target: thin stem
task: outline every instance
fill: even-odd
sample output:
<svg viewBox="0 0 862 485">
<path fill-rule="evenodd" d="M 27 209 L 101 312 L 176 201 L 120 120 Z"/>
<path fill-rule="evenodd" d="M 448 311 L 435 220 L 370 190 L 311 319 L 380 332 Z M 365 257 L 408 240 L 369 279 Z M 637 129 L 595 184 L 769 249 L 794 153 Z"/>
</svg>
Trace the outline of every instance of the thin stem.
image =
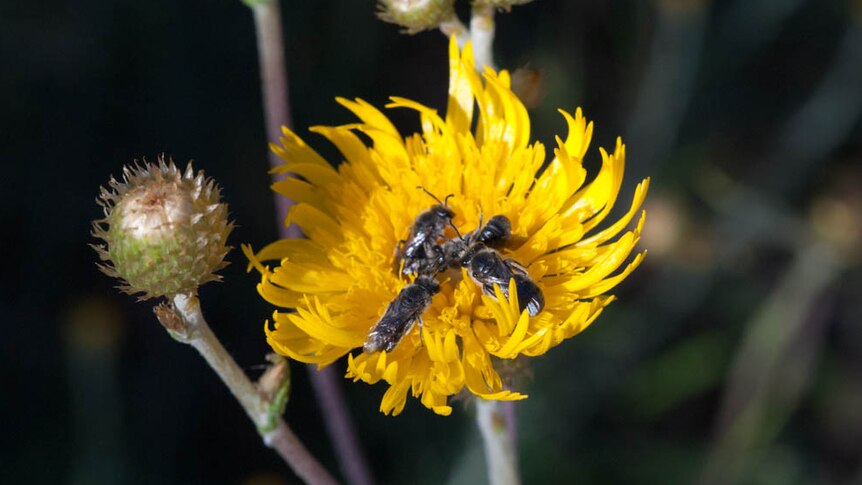
<svg viewBox="0 0 862 485">
<path fill-rule="evenodd" d="M 254 423 L 265 443 L 276 450 L 301 479 L 310 484 L 330 485 L 337 483 L 323 467 L 310 453 L 279 416 L 274 423 L 269 412 L 270 404 L 264 398 L 211 331 L 201 312 L 199 300 L 195 295 L 176 295 L 173 300 L 174 307 L 187 326 L 187 331 L 182 340 L 195 348 L 219 376 L 242 406 L 248 416 Z"/>
<path fill-rule="evenodd" d="M 470 25 L 470 35 L 473 45 L 476 67 L 479 72 L 483 71 L 485 65 L 496 70 L 496 66 L 493 56 L 493 43 L 495 30 L 494 15 L 494 7 L 489 5 L 477 5 L 472 10 Z"/>
<path fill-rule="evenodd" d="M 257 38 L 267 136 L 271 142 L 277 141 L 281 135 L 281 126 L 292 126 L 289 101 L 281 14 L 278 0 L 244 0 L 253 11 Z M 354 485 L 369 485 L 374 483 L 367 461 L 362 450 L 342 395 L 331 371 L 316 372 L 313 366 L 309 366 L 309 372 L 316 396 L 323 413 L 329 437 L 333 444 L 342 470 L 348 482 Z M 295 202 L 276 193 L 275 200 L 279 234 L 280 238 L 293 238 L 303 236 L 297 226 L 286 227 L 284 223 L 289 209 Z M 276 167 L 283 162 L 270 150 L 269 157 L 270 167 Z"/>
<path fill-rule="evenodd" d="M 515 456 L 517 456 L 518 430 L 518 423 L 516 409 L 517 401 L 501 401 L 501 412 L 504 417 L 509 441 Z"/>
<path fill-rule="evenodd" d="M 317 365 L 307 365 L 307 370 L 319 404 L 325 418 L 324 422 L 329 436 L 338 457 L 341 470 L 347 481 L 352 485 L 371 485 L 375 483 L 348 411 L 339 382 L 339 378 L 332 365 L 318 370 Z"/>
<path fill-rule="evenodd" d="M 500 402 L 476 398 L 477 408 L 477 422 L 483 442 L 487 462 L 489 481 L 491 485 L 515 485 L 520 484 L 517 468 L 517 459 L 507 426 L 507 422 Z"/>
<path fill-rule="evenodd" d="M 277 142 L 281 135 L 282 126 L 292 127 L 288 90 L 288 82 L 285 61 L 282 21 L 278 0 L 248 0 L 248 4 L 253 13 L 256 32 L 261 82 L 262 100 L 267 138 L 271 142 Z M 280 229 L 290 237 L 299 237 L 301 234 L 297 226 L 283 227 L 289 209 L 295 202 L 285 196 L 275 196 L 275 201 L 277 217 Z M 275 153 L 269 150 L 268 155 L 270 168 L 274 168 L 284 163 Z"/>
</svg>

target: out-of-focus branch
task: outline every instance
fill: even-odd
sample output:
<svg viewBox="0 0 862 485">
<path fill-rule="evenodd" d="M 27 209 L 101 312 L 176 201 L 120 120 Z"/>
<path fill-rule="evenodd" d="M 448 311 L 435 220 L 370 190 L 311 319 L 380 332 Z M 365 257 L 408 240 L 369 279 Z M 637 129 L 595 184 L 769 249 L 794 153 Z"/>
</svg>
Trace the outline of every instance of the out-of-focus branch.
<svg viewBox="0 0 862 485">
<path fill-rule="evenodd" d="M 347 481 L 352 485 L 373 485 L 375 481 L 360 443 L 348 409 L 339 383 L 340 379 L 332 365 L 319 369 L 314 365 L 307 365 L 306 367 L 320 407 L 324 417 L 324 423 L 339 460 L 340 467 Z"/>
<path fill-rule="evenodd" d="M 657 21 L 651 47 L 650 58 L 639 86 L 635 108 L 629 121 L 625 138 L 627 142 L 637 154 L 637 162 L 626 169 L 633 171 L 632 179 L 639 180 L 655 172 L 655 165 L 667 156 L 675 143 L 681 122 L 692 95 L 693 85 L 700 62 L 702 48 L 707 26 L 708 0 L 679 1 L 675 0 L 657 0 Z"/>
<path fill-rule="evenodd" d="M 862 14 L 858 14 L 854 22 L 846 32 L 840 48 L 831 67 L 811 96 L 789 119 L 781 130 L 775 149 L 767 161 L 759 166 L 751 175 L 752 182 L 777 194 L 786 194 L 796 191 L 809 178 L 810 172 L 821 160 L 845 141 L 862 115 L 862 26 Z"/>
<path fill-rule="evenodd" d="M 733 360 L 718 418 L 715 440 L 699 480 L 702 485 L 713 484 L 738 483 L 757 460 L 757 447 L 769 443 L 798 404 L 800 397 L 807 386 L 823 333 L 825 319 L 828 309 L 817 304 L 820 298 L 837 279 L 842 266 L 833 249 L 821 242 L 813 241 L 801 247 L 796 257 L 776 288 L 746 328 L 746 334 Z"/>
<path fill-rule="evenodd" d="M 263 108 L 265 119 L 265 127 L 268 141 L 275 142 L 281 137 L 281 126 L 292 127 L 289 98 L 287 71 L 286 71 L 281 13 L 278 0 L 244 0 L 253 12 L 256 32 Z M 283 237 L 300 237 L 301 233 L 296 225 L 282 229 L 289 209 L 295 202 L 281 195 L 274 198 L 279 227 Z M 281 165 L 282 161 L 274 152 L 268 151 L 269 164 L 271 168 Z"/>
<path fill-rule="evenodd" d="M 731 53 L 728 59 L 729 67 L 735 66 L 746 59 L 760 48 L 766 45 L 778 35 L 785 21 L 792 15 L 804 4 L 803 0 L 736 0 L 720 17 L 718 21 L 716 38 L 726 47 L 725 51 Z"/>
<path fill-rule="evenodd" d="M 292 126 L 285 61 L 283 33 L 279 2 L 275 0 L 244 0 L 253 11 L 257 37 L 267 137 L 273 143 L 281 137 L 281 126 Z M 357 435 L 333 371 L 329 369 L 318 372 L 315 366 L 306 366 L 314 388 L 316 397 L 322 410 L 329 437 L 334 446 L 341 468 L 348 482 L 354 485 L 369 485 L 374 483 L 366 458 L 360 446 Z M 274 195 L 280 238 L 302 237 L 301 231 L 296 225 L 287 228 L 284 224 L 289 208 L 295 203 L 286 197 Z M 282 163 L 276 154 L 269 151 L 270 166 L 274 167 Z"/>
</svg>

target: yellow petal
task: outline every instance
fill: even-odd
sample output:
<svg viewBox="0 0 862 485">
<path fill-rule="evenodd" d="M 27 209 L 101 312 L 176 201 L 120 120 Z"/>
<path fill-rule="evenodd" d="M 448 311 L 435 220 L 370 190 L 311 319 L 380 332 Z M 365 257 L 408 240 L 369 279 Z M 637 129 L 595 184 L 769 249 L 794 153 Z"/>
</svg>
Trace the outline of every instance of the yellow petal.
<svg viewBox="0 0 862 485">
<path fill-rule="evenodd" d="M 472 65 L 474 63 L 471 45 L 466 46 L 463 53 L 463 63 L 458 51 L 457 40 L 453 35 L 450 39 L 449 50 L 450 57 L 449 62 L 450 75 L 449 82 L 449 94 L 446 115 L 446 123 L 450 125 L 455 132 L 469 132 L 473 114 L 474 99 L 469 80 L 465 71 L 474 72 Z"/>
</svg>

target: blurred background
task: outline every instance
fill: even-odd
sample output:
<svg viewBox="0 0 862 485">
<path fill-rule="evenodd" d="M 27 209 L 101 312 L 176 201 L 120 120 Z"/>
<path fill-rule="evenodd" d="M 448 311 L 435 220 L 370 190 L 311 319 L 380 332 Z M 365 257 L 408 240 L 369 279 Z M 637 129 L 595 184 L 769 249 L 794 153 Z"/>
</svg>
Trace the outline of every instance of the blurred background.
<svg viewBox="0 0 862 485">
<path fill-rule="evenodd" d="M 626 206 L 636 181 L 652 175 L 643 248 L 650 249 L 645 264 L 617 289 L 618 300 L 584 333 L 536 360 L 521 386 L 531 397 L 517 404 L 523 483 L 641 483 L 862 484 L 862 272 L 859 265 L 862 201 L 862 2 L 837 0 L 539 0 L 497 16 L 496 61 L 502 68 L 526 68 L 516 79 L 530 107 L 534 138 L 548 145 L 566 128 L 556 109 L 582 107 L 597 126 L 587 168 L 598 168 L 598 146 L 611 147 L 619 134 L 627 145 L 628 168 L 620 205 Z M 261 247 L 276 238 L 252 16 L 240 0 L 49 0 L 0 3 L 0 145 L 3 242 L 0 355 L 0 480 L 4 483 L 160 483 L 291 484 L 298 480 L 260 440 L 240 408 L 192 348 L 175 343 L 156 322 L 149 304 L 119 293 L 96 268 L 89 222 L 102 214 L 95 201 L 100 186 L 133 160 L 165 153 L 182 165 L 189 160 L 218 180 L 238 226 L 229 241 Z M 282 1 L 291 98 L 296 131 L 331 161 L 340 161 L 336 151 L 306 127 L 352 121 L 333 97 L 360 97 L 380 107 L 393 94 L 445 108 L 447 73 L 446 39 L 437 31 L 408 36 L 375 18 L 372 0 Z M 384 388 L 341 380 L 342 389 L 379 483 L 483 483 L 485 466 L 471 408 L 456 402 L 452 417 L 438 417 L 411 399 L 401 417 L 385 417 L 377 411 Z M 245 273 L 245 258 L 235 249 L 223 283 L 202 288 L 202 306 L 215 332 L 249 375 L 261 373 L 267 348 L 261 328 L 273 309 L 256 295 L 257 275 Z M 285 419 L 332 471 L 338 470 L 305 369 L 293 362 L 294 386 Z M 418 121 L 404 110 L 390 113 L 404 134 L 417 130 Z"/>
</svg>

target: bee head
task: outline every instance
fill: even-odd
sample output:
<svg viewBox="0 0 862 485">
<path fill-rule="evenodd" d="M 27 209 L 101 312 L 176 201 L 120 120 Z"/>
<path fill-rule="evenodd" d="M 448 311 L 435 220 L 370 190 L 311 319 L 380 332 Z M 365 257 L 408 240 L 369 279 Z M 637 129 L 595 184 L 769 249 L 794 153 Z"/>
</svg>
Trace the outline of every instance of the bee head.
<svg viewBox="0 0 862 485">
<path fill-rule="evenodd" d="M 417 277 L 414 283 L 416 286 L 431 295 L 438 293 L 440 289 L 439 283 L 432 277 L 424 275 Z"/>
<path fill-rule="evenodd" d="M 432 207 L 432 211 L 437 218 L 444 220 L 451 221 L 452 218 L 454 218 L 455 214 L 453 210 L 447 206 L 445 204 L 438 204 Z"/>
</svg>

